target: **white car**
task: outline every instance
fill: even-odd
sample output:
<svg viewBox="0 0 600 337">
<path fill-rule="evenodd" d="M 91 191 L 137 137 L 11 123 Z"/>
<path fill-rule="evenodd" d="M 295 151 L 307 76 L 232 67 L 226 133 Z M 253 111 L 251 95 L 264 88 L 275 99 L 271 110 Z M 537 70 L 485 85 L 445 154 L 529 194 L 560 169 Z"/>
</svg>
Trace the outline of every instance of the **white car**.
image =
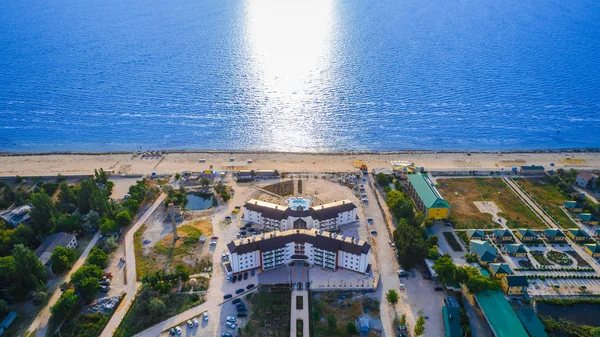
<svg viewBox="0 0 600 337">
<path fill-rule="evenodd" d="M 177 334 L 180 335 L 181 335 L 182 330 L 181 329 L 178 325 L 175 329 Z"/>
<path fill-rule="evenodd" d="M 193 324 L 196 326 L 200 325 L 199 324 L 198 319 L 194 317 L 192 320 Z"/>
<path fill-rule="evenodd" d="M 236 321 L 236 317 L 232 316 L 228 316 L 227 319 L 228 322 L 234 322 Z"/>
<path fill-rule="evenodd" d="M 405 285 L 404 284 L 400 284 L 399 288 L 402 290 L 406 289 L 405 288 Z"/>
<path fill-rule="evenodd" d="M 209 320 L 209 316 L 207 312 L 204 312 L 203 315 L 203 319 L 204 321 L 208 321 Z"/>
<path fill-rule="evenodd" d="M 187 323 L 188 327 L 193 327 L 193 324 L 191 320 L 188 320 Z"/>
<path fill-rule="evenodd" d="M 231 281 L 231 276 L 227 276 L 226 281 L 228 283 L 232 282 Z"/>
<path fill-rule="evenodd" d="M 235 329 L 236 328 L 236 324 L 230 323 L 232 322 L 228 322 L 226 323 L 227 327 L 228 327 L 232 329 Z"/>
</svg>

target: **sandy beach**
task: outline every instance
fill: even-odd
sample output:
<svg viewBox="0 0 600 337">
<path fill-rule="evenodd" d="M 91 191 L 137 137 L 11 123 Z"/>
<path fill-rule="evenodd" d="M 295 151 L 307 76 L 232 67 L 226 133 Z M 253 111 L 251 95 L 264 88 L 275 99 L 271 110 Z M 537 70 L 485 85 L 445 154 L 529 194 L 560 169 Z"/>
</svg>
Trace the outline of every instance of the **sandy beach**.
<svg viewBox="0 0 600 337">
<path fill-rule="evenodd" d="M 206 169 L 223 170 L 243 169 L 244 166 L 228 167 L 231 157 L 235 157 L 235 163 L 244 163 L 251 158 L 253 163 L 246 165 L 246 169 L 277 169 L 284 172 L 349 172 L 355 170 L 356 161 L 363 161 L 369 168 L 391 168 L 392 161 L 410 161 L 429 170 L 495 170 L 522 165 L 542 165 L 548 168 L 551 162 L 558 168 L 600 169 L 600 152 L 555 152 L 493 153 L 438 153 L 434 152 L 404 153 L 331 154 L 277 153 L 234 153 L 170 152 L 163 156 L 145 157 L 131 153 L 65 154 L 5 155 L 0 157 L 0 176 L 47 176 L 60 174 L 65 175 L 83 175 L 92 174 L 94 169 L 100 168 L 112 170 L 114 174 L 131 174 L 172 173 L 184 171 L 200 171 Z M 200 163 L 201 158 L 206 160 Z"/>
</svg>

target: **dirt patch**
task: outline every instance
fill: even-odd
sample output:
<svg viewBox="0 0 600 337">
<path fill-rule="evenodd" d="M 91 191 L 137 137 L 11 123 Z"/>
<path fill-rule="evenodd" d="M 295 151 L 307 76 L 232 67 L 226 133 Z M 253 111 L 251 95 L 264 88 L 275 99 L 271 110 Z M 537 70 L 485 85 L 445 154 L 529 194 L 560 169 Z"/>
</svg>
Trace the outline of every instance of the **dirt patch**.
<svg viewBox="0 0 600 337">
<path fill-rule="evenodd" d="M 560 207 L 568 199 L 558 187 L 554 185 L 546 178 L 540 179 L 514 179 L 514 181 L 527 191 L 528 194 L 543 208 L 547 211 L 558 224 L 565 228 L 576 226 Z"/>
<path fill-rule="evenodd" d="M 294 193 L 294 181 L 292 180 L 287 180 L 289 181 L 284 181 L 262 187 L 265 190 L 278 195 L 283 196 L 293 195 Z"/>
</svg>

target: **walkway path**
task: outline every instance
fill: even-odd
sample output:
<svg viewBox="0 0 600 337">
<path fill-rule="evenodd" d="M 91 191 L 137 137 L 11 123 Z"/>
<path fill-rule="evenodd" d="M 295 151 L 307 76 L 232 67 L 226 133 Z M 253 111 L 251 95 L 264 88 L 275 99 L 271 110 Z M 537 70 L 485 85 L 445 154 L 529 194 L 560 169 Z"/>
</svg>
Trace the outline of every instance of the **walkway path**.
<svg viewBox="0 0 600 337">
<path fill-rule="evenodd" d="M 61 288 L 57 288 L 50 299 L 48 303 L 40 312 L 36 318 L 32 323 L 28 329 L 28 331 L 35 331 L 37 328 L 36 337 L 44 337 L 47 333 L 48 326 L 51 315 L 50 309 L 56 302 L 60 297 L 62 293 L 60 289 Z M 100 236 L 100 232 L 97 232 L 89 243 L 87 247 L 73 266 L 68 274 L 63 277 L 63 281 L 67 282 L 70 280 L 71 275 L 83 265 L 86 260 L 88 255 L 90 251 L 95 245 Z"/>
<path fill-rule="evenodd" d="M 150 216 L 163 202 L 168 195 L 162 193 L 153 204 L 134 225 L 130 228 L 125 237 L 124 244 L 126 267 L 126 273 L 127 291 L 125 297 L 111 318 L 100 336 L 112 337 L 129 309 L 135 298 L 139 284 L 137 280 L 135 255 L 134 244 L 134 234 Z"/>
<path fill-rule="evenodd" d="M 298 337 L 296 320 L 302 320 L 302 336 L 309 336 L 309 312 L 308 297 L 309 295 L 307 290 L 293 290 L 291 294 L 291 308 L 290 331 L 290 337 Z M 301 309 L 296 309 L 298 308 L 297 304 L 298 296 L 302 302 Z"/>
</svg>

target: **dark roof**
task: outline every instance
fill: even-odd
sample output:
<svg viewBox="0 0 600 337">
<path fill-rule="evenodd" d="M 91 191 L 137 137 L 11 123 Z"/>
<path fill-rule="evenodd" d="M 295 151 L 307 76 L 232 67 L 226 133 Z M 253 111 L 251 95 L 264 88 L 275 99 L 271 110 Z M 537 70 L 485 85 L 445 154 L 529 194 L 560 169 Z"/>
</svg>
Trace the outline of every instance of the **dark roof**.
<svg viewBox="0 0 600 337">
<path fill-rule="evenodd" d="M 497 250 L 493 247 L 486 241 L 472 240 L 471 243 L 471 250 L 470 248 L 471 253 L 476 253 L 479 257 L 481 261 L 488 262 L 493 262 L 498 257 Z"/>
<path fill-rule="evenodd" d="M 56 233 L 46 238 L 44 241 L 35 251 L 36 256 L 41 256 L 45 252 L 49 252 L 53 251 L 56 247 L 61 246 L 63 247 L 70 243 L 75 236 L 62 232 L 59 233 Z"/>
<path fill-rule="evenodd" d="M 470 239 L 477 238 L 485 238 L 485 234 L 483 230 L 477 229 L 469 229 L 468 228 L 467 233 Z"/>
<path fill-rule="evenodd" d="M 312 207 L 305 210 L 300 207 L 296 209 L 289 208 L 285 206 L 273 204 L 256 200 L 251 200 L 244 205 L 245 209 L 261 213 L 264 218 L 279 220 L 290 217 L 307 217 L 309 216 L 319 220 L 326 220 L 336 218 L 339 213 L 350 211 L 357 207 L 350 200 L 344 200 L 332 203 Z"/>
<path fill-rule="evenodd" d="M 511 237 L 513 236 L 510 230 L 506 229 L 495 229 L 497 230 L 493 230 L 494 235 L 497 236 L 502 237 L 511 236 Z"/>
<path fill-rule="evenodd" d="M 312 244 L 316 248 L 333 252 L 342 251 L 358 255 L 368 253 L 371 247 L 367 242 L 358 241 L 350 242 L 352 238 L 345 238 L 343 241 L 341 236 L 334 237 L 333 233 L 325 232 L 319 234 L 314 230 L 288 230 L 288 231 L 265 234 L 265 237 L 259 236 L 252 238 L 236 240 L 229 243 L 227 246 L 230 253 L 234 253 L 243 254 L 258 250 L 265 252 L 285 247 L 285 245 L 291 242 L 304 242 Z"/>
<path fill-rule="evenodd" d="M 278 176 L 280 175 L 278 171 L 276 170 L 254 170 L 252 171 L 253 175 L 261 177 Z"/>
<path fill-rule="evenodd" d="M 261 202 L 257 200 L 252 200 L 244 204 L 244 207 L 249 210 L 258 212 L 262 213 L 262 216 L 271 219 L 283 219 L 285 213 L 287 208 L 278 204 L 274 207 L 263 206 L 264 202 Z"/>
<path fill-rule="evenodd" d="M 558 229 L 548 229 L 544 230 L 545 235 L 549 237 L 565 237 L 565 234 L 561 231 Z"/>
<path fill-rule="evenodd" d="M 506 275 L 508 285 L 511 286 L 522 286 L 526 287 L 528 286 L 528 282 L 526 276 L 522 275 L 508 275 L 507 277 Z"/>
</svg>

